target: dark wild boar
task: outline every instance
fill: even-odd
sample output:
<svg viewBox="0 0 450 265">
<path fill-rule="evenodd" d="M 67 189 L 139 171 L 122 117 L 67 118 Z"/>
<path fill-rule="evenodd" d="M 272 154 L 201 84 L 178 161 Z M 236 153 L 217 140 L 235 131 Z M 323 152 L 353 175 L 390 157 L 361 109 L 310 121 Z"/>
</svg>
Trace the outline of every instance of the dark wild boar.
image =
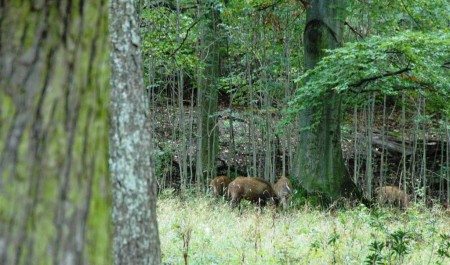
<svg viewBox="0 0 450 265">
<path fill-rule="evenodd" d="M 292 192 L 292 186 L 290 181 L 287 177 L 283 176 L 275 183 L 274 188 L 275 192 L 279 199 L 282 205 L 284 210 L 287 210 L 289 206 L 291 194 Z"/>
<path fill-rule="evenodd" d="M 228 185 L 228 196 L 231 200 L 232 207 L 240 206 L 240 201 L 243 199 L 256 203 L 260 205 L 264 205 L 268 202 L 274 201 L 278 205 L 278 200 L 272 187 L 269 183 L 263 180 L 258 178 L 248 177 L 238 177 Z"/>
<path fill-rule="evenodd" d="M 226 192 L 231 181 L 231 180 L 229 177 L 225 176 L 219 176 L 211 180 L 211 181 L 209 185 L 213 191 L 214 194 L 219 196 L 223 196 L 227 194 Z"/>
<path fill-rule="evenodd" d="M 399 207 L 401 208 L 405 208 L 409 207 L 409 195 L 404 192 L 397 187 L 395 186 L 382 186 L 384 187 L 380 187 L 375 190 L 376 196 L 378 203 L 382 204 L 386 204 Z"/>
</svg>

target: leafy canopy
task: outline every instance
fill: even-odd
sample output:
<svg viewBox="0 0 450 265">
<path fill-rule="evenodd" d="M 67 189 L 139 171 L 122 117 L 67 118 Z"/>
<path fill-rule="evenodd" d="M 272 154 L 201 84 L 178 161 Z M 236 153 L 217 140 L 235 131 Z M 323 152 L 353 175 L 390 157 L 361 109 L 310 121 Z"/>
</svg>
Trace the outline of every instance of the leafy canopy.
<svg viewBox="0 0 450 265">
<path fill-rule="evenodd" d="M 395 95 L 402 91 L 409 91 L 426 96 L 438 96 L 442 99 L 450 97 L 450 34 L 442 32 L 425 33 L 417 32 L 406 32 L 395 36 L 389 37 L 374 36 L 361 42 L 347 43 L 344 47 L 333 50 L 327 50 L 327 55 L 314 68 L 307 71 L 295 80 L 299 85 L 293 98 L 285 111 L 289 122 L 293 120 L 299 112 L 305 109 L 319 107 L 322 103 L 323 96 L 333 91 L 350 96 L 360 94 L 364 92 L 377 92 L 388 95 Z M 316 112 L 316 125 L 321 114 Z M 450 107 L 447 103 L 445 111 L 449 113 Z"/>
</svg>

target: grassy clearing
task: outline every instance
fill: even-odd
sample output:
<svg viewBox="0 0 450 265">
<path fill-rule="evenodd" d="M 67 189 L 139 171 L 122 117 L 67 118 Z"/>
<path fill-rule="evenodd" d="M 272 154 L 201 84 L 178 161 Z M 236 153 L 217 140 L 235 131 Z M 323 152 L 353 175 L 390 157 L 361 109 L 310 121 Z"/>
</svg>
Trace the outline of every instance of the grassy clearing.
<svg viewBox="0 0 450 265">
<path fill-rule="evenodd" d="M 362 206 L 334 211 L 319 210 L 304 205 L 283 214 L 266 207 L 262 212 L 252 205 L 244 205 L 241 216 L 235 208 L 233 212 L 225 201 L 203 196 L 193 196 L 183 201 L 169 196 L 161 196 L 158 203 L 158 217 L 164 264 L 185 264 L 185 259 L 191 264 L 450 264 L 450 214 L 439 208 L 428 209 L 418 206 L 414 206 L 404 213 L 394 209 L 386 209 L 370 210 Z"/>
</svg>

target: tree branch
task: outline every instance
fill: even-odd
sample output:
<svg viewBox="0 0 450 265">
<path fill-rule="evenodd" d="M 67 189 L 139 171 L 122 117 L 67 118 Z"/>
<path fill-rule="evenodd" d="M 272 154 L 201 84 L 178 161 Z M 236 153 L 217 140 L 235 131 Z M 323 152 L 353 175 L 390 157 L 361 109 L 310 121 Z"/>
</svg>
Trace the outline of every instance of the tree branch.
<svg viewBox="0 0 450 265">
<path fill-rule="evenodd" d="M 186 33 L 183 39 L 180 44 L 173 52 L 169 54 L 170 57 L 174 56 L 182 47 L 187 39 L 190 31 L 200 20 L 201 19 L 194 21 L 189 27 L 186 31 Z"/>
<path fill-rule="evenodd" d="M 398 75 L 411 70 L 411 68 L 407 67 L 404 68 L 394 72 L 388 72 L 384 74 L 376 76 L 365 78 L 356 83 L 355 83 L 348 85 L 351 87 L 358 87 L 368 82 L 377 80 L 382 78 L 391 76 Z"/>
<path fill-rule="evenodd" d="M 352 31 L 358 36 L 363 39 L 365 38 L 355 29 L 346 21 L 345 20 L 344 25 L 345 25 L 349 27 L 351 31 Z"/>
<path fill-rule="evenodd" d="M 441 91 L 433 88 L 431 85 L 427 84 L 421 84 L 422 88 L 423 89 L 427 89 L 432 92 L 443 97 L 443 98 L 450 99 L 450 97 Z M 380 92 L 380 89 L 376 89 L 366 89 L 362 91 L 358 91 L 354 89 L 349 89 L 349 91 L 356 94 L 357 93 L 363 93 L 361 92 L 367 93 L 376 92 Z M 412 90 L 416 88 L 406 87 L 399 87 L 393 90 L 395 91 Z"/>
<path fill-rule="evenodd" d="M 401 4 L 402 4 L 405 10 L 409 16 L 414 22 L 418 27 L 422 29 L 422 25 L 418 23 L 418 22 L 411 13 L 406 5 L 403 0 L 401 0 Z"/>
</svg>

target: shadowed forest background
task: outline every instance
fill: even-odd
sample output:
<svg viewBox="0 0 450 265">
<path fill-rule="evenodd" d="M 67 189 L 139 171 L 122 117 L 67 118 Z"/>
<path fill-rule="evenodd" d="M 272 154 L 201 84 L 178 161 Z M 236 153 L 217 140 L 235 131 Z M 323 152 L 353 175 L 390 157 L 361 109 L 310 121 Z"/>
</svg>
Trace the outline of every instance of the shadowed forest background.
<svg viewBox="0 0 450 265">
<path fill-rule="evenodd" d="M 409 212 L 405 219 L 429 220 L 427 209 L 441 208 L 439 223 L 447 218 L 450 201 L 449 91 L 450 77 L 450 4 L 446 1 L 323 1 L 329 9 L 314 14 L 314 1 L 291 0 L 223 1 L 134 1 L 134 5 L 104 1 L 0 1 L 0 264 L 110 264 L 118 258 L 113 255 L 113 235 L 117 236 L 118 216 L 111 213 L 130 183 L 121 183 L 115 162 L 120 159 L 139 160 L 130 172 L 130 179 L 145 185 L 145 200 L 150 200 L 146 217 L 154 218 L 156 193 L 161 202 L 157 209 L 158 221 L 169 224 L 160 226 L 162 260 L 172 264 L 187 263 L 190 235 L 195 248 L 202 249 L 208 240 L 230 245 L 223 238 L 205 239 L 212 232 L 206 228 L 192 236 L 196 219 L 207 222 L 223 215 L 232 220 L 250 220 L 247 237 L 256 241 L 236 244 L 243 249 L 253 247 L 255 251 L 245 257 L 240 251 L 232 261 L 218 255 L 214 257 L 194 256 L 194 263 L 207 264 L 226 262 L 249 264 L 279 264 L 281 259 L 266 260 L 262 257 L 279 246 L 275 243 L 266 249 L 259 231 L 275 231 L 275 213 L 259 213 L 248 207 L 243 219 L 223 210 L 228 204 L 205 195 L 209 181 L 219 175 L 259 177 L 273 184 L 281 176 L 289 176 L 293 183 L 292 220 L 285 216 L 279 217 L 281 242 L 297 246 L 277 253 L 289 253 L 299 246 L 289 241 L 295 227 L 305 226 L 317 217 L 335 230 L 322 245 L 311 239 L 310 249 L 324 248 L 325 253 L 334 253 L 339 233 L 348 231 L 326 217 L 353 220 L 363 232 L 367 221 L 378 232 L 398 239 L 400 235 L 376 229 L 392 215 L 370 215 L 367 209 L 352 208 L 346 217 L 332 210 L 321 212 L 311 208 L 319 202 L 331 204 L 345 194 L 348 182 L 368 200 L 372 200 L 376 187 L 394 185 L 411 196 L 411 202 L 421 206 Z M 444 254 L 431 256 L 442 263 L 449 256 L 450 232 L 436 224 L 436 233 L 424 238 L 443 243 L 430 251 L 441 249 Z M 115 149 L 124 138 L 116 137 L 115 130 L 123 130 L 121 117 L 137 121 L 128 133 L 137 156 Z M 136 101 L 121 101 L 124 94 L 115 91 L 129 91 Z M 130 44 L 128 49 L 118 45 L 120 37 Z M 212 208 L 210 219 L 199 214 Z M 320 260 L 320 255 L 312 251 L 305 254 Z M 391 260 L 401 262 L 405 251 Z M 289 256 L 283 262 L 301 262 Z M 180 251 L 167 242 L 178 242 Z M 411 220 L 411 230 L 420 226 Z M 120 76 L 124 89 L 115 81 Z M 303 219 L 298 211 L 310 214 Z M 120 56 L 129 49 L 131 56 Z M 377 253 L 377 242 L 370 251 Z M 409 240 L 420 242 L 413 234 Z M 131 114 L 123 115 L 128 106 Z M 207 196 L 199 202 L 197 196 Z"/>
</svg>

